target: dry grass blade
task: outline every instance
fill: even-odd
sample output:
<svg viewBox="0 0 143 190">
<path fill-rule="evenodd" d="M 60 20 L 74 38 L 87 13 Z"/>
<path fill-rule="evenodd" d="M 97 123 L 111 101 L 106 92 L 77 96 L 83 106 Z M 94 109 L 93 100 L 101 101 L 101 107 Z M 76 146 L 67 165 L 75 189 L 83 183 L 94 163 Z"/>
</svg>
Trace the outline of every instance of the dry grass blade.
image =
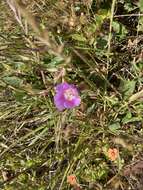
<svg viewBox="0 0 143 190">
<path fill-rule="evenodd" d="M 49 53 L 61 58 L 65 63 L 66 64 L 70 62 L 70 57 L 65 56 L 63 52 L 63 45 L 58 45 L 55 39 L 53 37 L 52 40 L 49 36 L 49 32 L 41 28 L 39 23 L 37 23 L 35 17 L 30 14 L 26 9 L 25 5 L 20 1 L 16 0 L 8 0 L 7 2 L 10 7 L 13 11 L 15 15 L 16 18 L 20 24 L 20 25 L 24 26 L 22 24 L 21 18 L 20 14 L 21 15 L 25 18 L 27 22 L 31 27 L 36 34 L 38 39 L 45 45 L 48 47 L 48 51 Z"/>
<path fill-rule="evenodd" d="M 143 90 L 139 91 L 141 92 L 137 92 L 137 93 L 132 95 L 129 99 L 129 103 L 130 103 L 139 99 L 143 98 Z"/>
<path fill-rule="evenodd" d="M 143 40 L 142 3 L 138 4 L 136 0 L 131 1 L 121 0 L 104 1 L 98 0 L 30 0 L 6 0 L 0 2 L 0 126 L 0 189 L 8 189 L 13 190 L 17 189 L 40 190 L 66 190 L 71 188 L 76 190 L 95 189 L 108 189 L 117 190 L 134 189 L 139 190 L 143 189 L 136 182 L 142 184 L 143 163 L 142 159 L 143 147 L 143 106 L 142 102 L 143 96 L 143 66 L 142 62 L 143 52 Z M 72 90 L 68 95 L 65 88 L 61 89 L 59 84 L 66 82 L 75 87 L 79 90 L 75 95 Z M 60 112 L 54 98 L 59 88 L 59 107 L 61 101 L 65 109 Z M 76 95 L 77 100 L 81 99 L 80 105 L 73 108 L 70 103 Z"/>
<path fill-rule="evenodd" d="M 14 1 L 12 0 L 7 0 L 7 3 L 11 9 L 14 13 L 15 17 L 17 21 L 20 25 L 25 32 L 24 26 L 22 22 L 22 20 L 20 12 L 16 7 L 16 5 Z"/>
</svg>

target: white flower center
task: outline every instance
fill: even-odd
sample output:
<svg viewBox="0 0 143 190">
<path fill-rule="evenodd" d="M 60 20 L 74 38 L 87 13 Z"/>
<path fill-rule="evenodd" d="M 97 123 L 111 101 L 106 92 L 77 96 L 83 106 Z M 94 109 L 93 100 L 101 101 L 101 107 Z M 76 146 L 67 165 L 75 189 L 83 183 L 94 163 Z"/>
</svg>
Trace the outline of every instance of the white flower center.
<svg viewBox="0 0 143 190">
<path fill-rule="evenodd" d="M 66 91 L 65 89 L 64 95 L 65 99 L 69 101 L 73 100 L 74 96 L 75 98 L 75 93 L 73 89 L 67 89 Z"/>
</svg>

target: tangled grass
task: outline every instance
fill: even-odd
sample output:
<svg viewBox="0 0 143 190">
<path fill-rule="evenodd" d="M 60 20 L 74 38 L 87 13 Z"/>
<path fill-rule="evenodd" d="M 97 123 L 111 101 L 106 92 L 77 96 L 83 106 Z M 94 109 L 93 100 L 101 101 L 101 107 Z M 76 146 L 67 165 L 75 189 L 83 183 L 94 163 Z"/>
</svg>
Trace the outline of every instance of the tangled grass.
<svg viewBox="0 0 143 190">
<path fill-rule="evenodd" d="M 135 189 L 141 190 L 143 186 L 142 162 L 143 152 L 143 45 L 143 6 L 142 1 L 130 0 L 103 0 L 70 1 L 62 0 L 30 0 L 2 0 L 0 4 L 0 125 L 0 189 L 11 190 L 15 189 L 20 190 L 24 189 L 33 190 L 65 190 L 78 188 L 67 183 L 67 176 L 74 174 L 82 190 L 120 190 Z M 53 97 L 55 93 L 54 86 L 65 81 L 79 87 L 81 102 L 80 106 L 72 109 L 59 112 L 54 105 Z M 114 150 L 117 155 L 112 154 Z"/>
</svg>

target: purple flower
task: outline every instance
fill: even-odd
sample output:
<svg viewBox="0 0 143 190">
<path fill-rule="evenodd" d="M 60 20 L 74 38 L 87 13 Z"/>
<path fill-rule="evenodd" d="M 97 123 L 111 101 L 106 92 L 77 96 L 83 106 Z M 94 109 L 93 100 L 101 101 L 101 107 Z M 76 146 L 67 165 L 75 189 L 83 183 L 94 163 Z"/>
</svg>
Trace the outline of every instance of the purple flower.
<svg viewBox="0 0 143 190">
<path fill-rule="evenodd" d="M 68 109 L 73 108 L 79 105 L 81 101 L 78 91 L 75 85 L 69 84 L 65 82 L 64 83 L 58 84 L 56 87 L 56 93 L 54 97 L 54 102 L 57 108 L 61 111 L 67 108 Z"/>
</svg>

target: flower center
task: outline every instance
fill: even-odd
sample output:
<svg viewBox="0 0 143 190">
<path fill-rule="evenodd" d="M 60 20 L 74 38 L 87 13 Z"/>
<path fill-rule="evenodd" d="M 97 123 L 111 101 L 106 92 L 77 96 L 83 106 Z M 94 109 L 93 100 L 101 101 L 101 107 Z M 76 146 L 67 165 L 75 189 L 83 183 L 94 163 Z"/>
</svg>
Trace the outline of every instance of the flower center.
<svg viewBox="0 0 143 190">
<path fill-rule="evenodd" d="M 65 89 L 64 95 L 65 99 L 69 101 L 72 101 L 75 96 L 75 93 L 73 89 L 67 89 L 66 91 Z"/>
</svg>

